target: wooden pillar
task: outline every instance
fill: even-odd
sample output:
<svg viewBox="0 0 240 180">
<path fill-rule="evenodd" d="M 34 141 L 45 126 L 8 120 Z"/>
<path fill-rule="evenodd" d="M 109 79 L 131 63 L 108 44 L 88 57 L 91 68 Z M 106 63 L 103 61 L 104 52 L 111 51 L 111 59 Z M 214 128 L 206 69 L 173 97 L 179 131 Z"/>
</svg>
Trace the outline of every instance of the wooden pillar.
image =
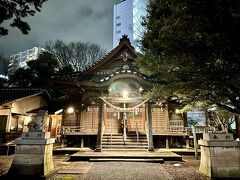
<svg viewBox="0 0 240 180">
<path fill-rule="evenodd" d="M 190 148 L 189 141 L 189 136 L 186 136 L 186 148 Z"/>
<path fill-rule="evenodd" d="M 167 135 L 166 138 L 166 149 L 169 149 L 169 140 Z"/>
<path fill-rule="evenodd" d="M 148 151 L 154 151 L 153 141 L 152 128 L 152 109 L 151 104 L 148 100 Z"/>
<path fill-rule="evenodd" d="M 103 129 L 102 124 L 103 124 L 102 121 L 103 117 L 102 119 L 103 115 L 102 113 L 103 111 L 103 104 L 101 101 L 99 104 L 98 120 L 98 129 L 97 138 L 97 142 L 95 151 L 100 152 L 102 151 L 102 131 L 103 133 L 102 127 Z"/>
</svg>

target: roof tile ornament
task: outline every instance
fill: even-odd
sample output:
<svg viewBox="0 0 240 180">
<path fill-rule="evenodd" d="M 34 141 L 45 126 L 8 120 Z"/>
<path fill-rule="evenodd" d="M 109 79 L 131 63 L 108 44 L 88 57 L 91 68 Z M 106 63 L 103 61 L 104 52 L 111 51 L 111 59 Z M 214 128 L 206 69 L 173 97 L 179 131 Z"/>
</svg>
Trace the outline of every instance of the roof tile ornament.
<svg viewBox="0 0 240 180">
<path fill-rule="evenodd" d="M 122 37 L 119 42 L 120 45 L 124 40 L 129 42 L 131 45 L 130 38 L 129 40 L 128 35 L 124 34 L 123 36 L 122 34 Z"/>
<path fill-rule="evenodd" d="M 120 55 L 120 56 L 125 63 L 128 59 L 129 55 L 127 52 L 126 52 L 125 52 Z"/>
</svg>

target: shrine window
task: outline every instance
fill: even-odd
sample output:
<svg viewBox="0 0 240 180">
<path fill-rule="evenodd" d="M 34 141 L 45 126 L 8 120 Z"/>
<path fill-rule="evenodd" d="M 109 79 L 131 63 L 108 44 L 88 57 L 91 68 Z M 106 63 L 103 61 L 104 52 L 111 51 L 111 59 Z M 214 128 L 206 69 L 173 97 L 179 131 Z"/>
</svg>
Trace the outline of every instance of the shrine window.
<svg viewBox="0 0 240 180">
<path fill-rule="evenodd" d="M 24 122 L 24 117 L 20 116 L 12 116 L 10 130 L 12 132 L 21 132 L 23 130 Z"/>
</svg>

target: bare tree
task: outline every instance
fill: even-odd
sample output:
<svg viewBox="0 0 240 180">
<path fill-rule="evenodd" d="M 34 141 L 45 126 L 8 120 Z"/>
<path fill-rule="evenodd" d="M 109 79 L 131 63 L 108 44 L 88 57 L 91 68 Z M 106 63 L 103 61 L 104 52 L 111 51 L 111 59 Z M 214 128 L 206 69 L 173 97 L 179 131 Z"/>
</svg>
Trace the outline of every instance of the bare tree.
<svg viewBox="0 0 240 180">
<path fill-rule="evenodd" d="M 46 42 L 45 48 L 51 53 L 55 55 L 55 56 L 59 61 L 60 66 L 64 67 L 70 64 L 74 70 L 75 71 L 82 71 L 88 66 L 92 64 L 106 54 L 106 51 L 96 44 L 79 42 L 71 42 L 67 44 L 60 40 L 55 40 L 57 41 L 50 41 Z"/>
</svg>

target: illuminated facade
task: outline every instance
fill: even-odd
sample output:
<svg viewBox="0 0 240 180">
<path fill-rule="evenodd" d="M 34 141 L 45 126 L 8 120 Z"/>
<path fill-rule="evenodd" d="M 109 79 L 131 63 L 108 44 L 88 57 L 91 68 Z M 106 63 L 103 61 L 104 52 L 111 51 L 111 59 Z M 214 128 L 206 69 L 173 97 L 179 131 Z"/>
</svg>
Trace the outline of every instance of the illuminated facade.
<svg viewBox="0 0 240 180">
<path fill-rule="evenodd" d="M 143 22 L 143 18 L 147 13 L 146 9 L 148 2 L 148 0 L 122 0 L 119 4 L 115 4 L 114 7 L 113 31 L 113 48 L 115 48 L 119 43 L 119 41 L 122 36 L 122 35 L 126 34 L 130 40 L 131 44 L 135 47 L 136 50 L 139 50 L 139 47 L 138 40 L 140 40 L 144 31 L 144 27 L 141 24 L 142 20 Z"/>
<path fill-rule="evenodd" d="M 139 150 L 150 151 L 154 151 L 154 148 L 167 147 L 182 147 L 181 143 L 185 141 L 187 145 L 189 135 L 186 114 L 178 111 L 181 105 L 177 102 L 170 98 L 164 102 L 161 103 L 153 99 L 147 99 L 143 96 L 155 85 L 161 83 L 156 77 L 146 75 L 140 72 L 136 64 L 137 54 L 126 35 L 120 39 L 119 45 L 97 61 L 82 71 L 53 75 L 47 80 L 51 86 L 47 90 L 41 91 L 32 89 L 28 90 L 23 88 L 17 89 L 15 88 L 3 90 L 0 97 L 0 118 L 4 118 L 0 127 L 2 127 L 3 135 L 13 132 L 21 132 L 28 121 L 28 115 L 32 115 L 43 108 L 47 110 L 52 120 L 51 130 L 53 137 L 60 137 L 62 146 L 73 147 L 88 147 L 97 151 L 118 150 L 125 149 L 139 151 Z M 10 139 L 5 138 L 4 142 Z"/>
<path fill-rule="evenodd" d="M 124 149 L 153 151 L 155 147 L 171 147 L 171 146 L 180 147 L 180 143 L 169 144 L 168 137 L 171 142 L 180 142 L 185 141 L 185 137 L 188 137 L 186 116 L 177 111 L 180 105 L 175 101 L 170 99 L 164 103 L 159 103 L 149 99 L 144 99 L 144 94 L 150 90 L 156 83 L 160 83 L 157 78 L 141 73 L 136 65 L 137 54 L 126 35 L 120 39 L 119 45 L 95 63 L 80 72 L 53 75 L 50 80 L 56 89 L 58 89 L 64 98 L 59 99 L 58 104 L 61 100 L 62 108 L 62 132 L 65 144 L 62 146 L 73 146 L 79 144 L 81 138 L 81 146 L 89 147 L 98 151 L 113 149 L 118 150 Z"/>
</svg>

